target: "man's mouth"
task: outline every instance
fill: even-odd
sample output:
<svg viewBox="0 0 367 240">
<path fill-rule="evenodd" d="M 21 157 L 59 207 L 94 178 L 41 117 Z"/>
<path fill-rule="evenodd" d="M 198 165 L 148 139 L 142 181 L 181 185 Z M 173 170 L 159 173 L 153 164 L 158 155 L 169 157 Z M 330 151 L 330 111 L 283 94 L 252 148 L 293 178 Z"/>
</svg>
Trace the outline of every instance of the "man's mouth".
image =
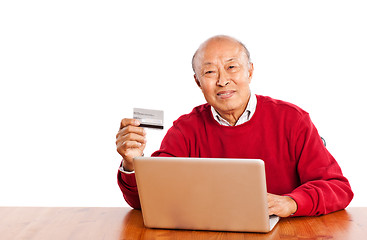
<svg viewBox="0 0 367 240">
<path fill-rule="evenodd" d="M 217 93 L 217 96 L 223 99 L 229 98 L 232 97 L 235 92 L 236 91 L 230 90 L 226 91 L 221 91 Z"/>
</svg>

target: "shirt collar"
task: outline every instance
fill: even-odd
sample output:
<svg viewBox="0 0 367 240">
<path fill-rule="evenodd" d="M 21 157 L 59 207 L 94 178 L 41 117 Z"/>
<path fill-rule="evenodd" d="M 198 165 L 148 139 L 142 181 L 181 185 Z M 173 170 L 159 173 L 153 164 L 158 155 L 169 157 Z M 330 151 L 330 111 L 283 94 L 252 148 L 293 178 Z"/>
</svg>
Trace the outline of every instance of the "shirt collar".
<svg viewBox="0 0 367 240">
<path fill-rule="evenodd" d="M 242 124 L 250 120 L 253 115 L 254 114 L 256 109 L 257 101 L 256 95 L 251 92 L 249 100 L 246 108 L 244 112 L 240 117 L 236 123 L 235 126 L 241 125 Z M 211 105 L 211 111 L 214 118 L 220 125 L 229 126 L 231 126 L 228 121 L 221 117 L 213 107 Z"/>
</svg>

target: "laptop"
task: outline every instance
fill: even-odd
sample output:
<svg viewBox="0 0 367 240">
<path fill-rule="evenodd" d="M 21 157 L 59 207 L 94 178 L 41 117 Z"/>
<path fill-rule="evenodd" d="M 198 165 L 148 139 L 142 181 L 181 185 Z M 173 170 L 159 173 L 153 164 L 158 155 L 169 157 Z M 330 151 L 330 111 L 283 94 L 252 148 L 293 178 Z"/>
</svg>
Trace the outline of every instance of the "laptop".
<svg viewBox="0 0 367 240">
<path fill-rule="evenodd" d="M 267 194 L 264 162 L 259 159 L 200 158 L 152 157 L 136 157 L 134 161 L 135 173 L 139 194 L 144 224 L 148 228 L 182 229 L 193 230 L 252 232 L 270 232 L 278 221 L 280 217 L 268 215 Z"/>
</svg>

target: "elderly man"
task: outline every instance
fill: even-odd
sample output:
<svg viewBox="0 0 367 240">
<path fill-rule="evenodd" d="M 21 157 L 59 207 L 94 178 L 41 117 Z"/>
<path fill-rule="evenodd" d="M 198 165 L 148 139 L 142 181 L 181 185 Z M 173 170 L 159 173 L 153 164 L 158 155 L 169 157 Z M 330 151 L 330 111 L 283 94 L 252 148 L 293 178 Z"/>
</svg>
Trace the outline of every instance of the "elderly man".
<svg viewBox="0 0 367 240">
<path fill-rule="evenodd" d="M 204 42 L 195 53 L 192 62 L 195 81 L 203 93 L 207 103 L 194 108 L 192 112 L 182 116 L 176 120 L 165 136 L 158 151 L 154 152 L 152 156 L 242 158 L 256 158 L 264 160 L 265 164 L 267 181 L 269 214 L 274 214 L 283 217 L 292 216 L 308 216 L 325 214 L 345 208 L 354 197 L 348 180 L 344 177 L 338 164 L 325 147 L 315 127 L 311 121 L 308 113 L 293 104 L 252 93 L 249 86 L 254 70 L 248 51 L 242 43 L 228 36 L 215 36 Z M 133 158 L 142 155 L 146 144 L 144 128 L 139 127 L 139 122 L 133 119 L 123 119 L 116 137 L 117 150 L 123 158 L 122 164 L 124 171 L 118 172 L 118 183 L 128 204 L 135 208 L 140 208 L 140 204 L 135 180 Z"/>
</svg>

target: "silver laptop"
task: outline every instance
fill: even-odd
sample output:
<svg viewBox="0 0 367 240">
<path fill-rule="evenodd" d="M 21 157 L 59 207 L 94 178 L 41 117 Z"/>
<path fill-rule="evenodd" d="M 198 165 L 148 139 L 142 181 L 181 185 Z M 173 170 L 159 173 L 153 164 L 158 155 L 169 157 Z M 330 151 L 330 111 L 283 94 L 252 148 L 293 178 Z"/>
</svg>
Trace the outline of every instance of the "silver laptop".
<svg viewBox="0 0 367 240">
<path fill-rule="evenodd" d="M 219 231 L 258 232 L 270 232 L 278 221 L 280 217 L 268 215 L 267 194 L 264 162 L 259 159 L 200 158 L 178 158 L 156 157 L 139 157 L 134 159 L 136 178 L 145 226 L 151 228 L 182 229 Z"/>
</svg>

